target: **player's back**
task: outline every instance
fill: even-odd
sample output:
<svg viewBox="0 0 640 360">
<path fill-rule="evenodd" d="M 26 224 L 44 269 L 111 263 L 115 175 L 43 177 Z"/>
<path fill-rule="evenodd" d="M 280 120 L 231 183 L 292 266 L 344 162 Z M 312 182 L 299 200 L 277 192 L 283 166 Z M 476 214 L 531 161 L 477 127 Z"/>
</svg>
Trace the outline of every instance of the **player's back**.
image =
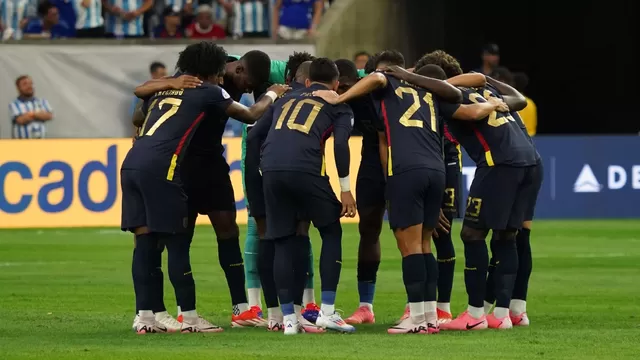
<svg viewBox="0 0 640 360">
<path fill-rule="evenodd" d="M 314 84 L 307 88 L 300 89 L 287 94 L 273 105 L 273 113 L 271 126 L 262 148 L 262 157 L 260 167 L 263 172 L 274 171 L 298 171 L 321 175 L 325 175 L 324 152 L 324 144 L 326 140 L 332 133 L 335 121 L 341 113 L 351 113 L 351 109 L 346 105 L 333 106 L 318 97 L 314 97 L 312 93 L 316 90 L 327 90 L 323 85 Z"/>
<path fill-rule="evenodd" d="M 214 118 L 225 116 L 225 109 L 232 101 L 227 93 L 218 86 L 209 83 L 205 83 L 200 87 L 193 89 L 171 90 L 158 92 L 146 101 L 147 105 L 147 116 L 140 131 L 140 135 L 127 155 L 121 168 L 147 171 L 163 177 L 172 181 L 190 140 L 201 121 L 207 116 Z"/>
<path fill-rule="evenodd" d="M 354 99 L 348 103 L 354 114 L 354 128 L 360 132 L 362 136 L 362 161 L 369 161 L 371 160 L 378 165 L 380 161 L 378 150 L 378 137 L 377 130 L 375 125 L 379 120 L 380 115 L 379 102 L 375 101 L 372 95 L 369 95 Z"/>
<path fill-rule="evenodd" d="M 383 128 L 386 134 L 388 149 L 388 176 L 418 168 L 428 168 L 445 172 L 443 155 L 441 122 L 437 111 L 438 107 L 437 102 L 433 94 L 423 89 L 389 76 L 385 75 L 389 84 L 376 95 L 381 104 L 380 109 L 382 114 Z"/>
<path fill-rule="evenodd" d="M 484 166 L 505 165 L 519 167 L 535 165 L 539 157 L 530 138 L 522 129 L 523 125 L 521 120 L 514 118 L 511 113 L 494 111 L 484 119 L 473 123 L 454 120 L 448 121 L 448 128 L 464 148 L 477 166 Z M 490 87 L 478 89 L 463 89 L 463 104 L 471 104 L 485 102 L 491 97 L 501 98 L 500 94 L 494 89 Z"/>
</svg>

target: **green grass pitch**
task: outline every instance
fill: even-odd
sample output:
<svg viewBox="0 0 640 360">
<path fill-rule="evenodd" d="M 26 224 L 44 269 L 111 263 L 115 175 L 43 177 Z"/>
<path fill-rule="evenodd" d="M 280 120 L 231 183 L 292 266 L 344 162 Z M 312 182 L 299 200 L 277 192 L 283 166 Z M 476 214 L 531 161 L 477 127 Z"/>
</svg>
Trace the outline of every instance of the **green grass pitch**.
<svg viewBox="0 0 640 360">
<path fill-rule="evenodd" d="M 158 359 L 434 359 L 640 359 L 640 221 L 538 221 L 533 232 L 534 269 L 529 295 L 529 312 L 533 326 L 504 332 L 442 333 L 436 336 L 416 335 L 386 335 L 386 328 L 402 313 L 405 298 L 400 269 L 400 258 L 390 231 L 385 228 L 382 238 L 383 258 L 379 274 L 375 304 L 377 325 L 358 327 L 356 334 L 303 334 L 291 338 L 257 329 L 229 329 L 231 307 L 226 283 L 218 264 L 214 234 L 210 227 L 198 227 L 192 253 L 192 259 L 198 294 L 198 311 L 215 323 L 226 327 L 221 334 L 164 334 L 137 336 L 130 329 L 134 313 L 134 303 L 130 272 L 132 237 L 113 229 L 0 230 L 0 359 Z M 344 225 L 344 248 L 342 276 L 336 306 L 349 315 L 358 305 L 355 274 L 358 239 L 357 225 Z M 462 277 L 463 257 L 459 237 L 456 241 L 458 257 L 452 307 L 456 313 L 463 310 L 466 299 Z M 166 306 L 175 313 L 175 303 L 170 282 L 165 279 Z M 316 258 L 319 254 L 320 240 L 314 230 L 314 247 Z M 455 224 L 454 239 L 459 235 L 459 224 Z"/>
</svg>

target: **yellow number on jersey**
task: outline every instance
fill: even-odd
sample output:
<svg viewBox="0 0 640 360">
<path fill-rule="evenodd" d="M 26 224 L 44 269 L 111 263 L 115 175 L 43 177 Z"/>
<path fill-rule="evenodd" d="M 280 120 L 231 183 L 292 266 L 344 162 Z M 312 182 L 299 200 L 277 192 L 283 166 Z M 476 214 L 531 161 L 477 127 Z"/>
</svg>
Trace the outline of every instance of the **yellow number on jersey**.
<svg viewBox="0 0 640 360">
<path fill-rule="evenodd" d="M 505 124 L 509 121 L 515 121 L 515 119 L 510 115 L 498 117 L 496 116 L 498 115 L 496 111 L 493 111 L 489 116 L 487 124 L 493 127 L 498 127 Z M 484 97 L 478 93 L 469 93 L 469 99 L 474 103 L 479 103 L 478 99 L 488 100 L 491 95 L 492 95 L 490 91 L 484 89 L 483 93 Z"/>
<path fill-rule="evenodd" d="M 144 129 L 152 109 L 153 109 L 157 101 L 157 99 L 154 100 L 149 108 L 147 116 L 143 125 L 141 133 L 145 136 L 152 136 L 159 127 L 166 121 L 170 118 L 177 113 L 181 104 L 182 100 L 175 98 L 165 98 L 159 102 L 158 106 L 159 110 L 162 110 L 164 104 L 172 105 L 155 123 L 145 134 Z"/>
<path fill-rule="evenodd" d="M 398 87 L 395 92 L 398 97 L 404 98 L 404 94 L 410 94 L 412 97 L 413 103 L 405 112 L 401 117 L 399 123 L 406 127 L 416 127 L 423 128 L 423 120 L 410 119 L 420 109 L 421 105 L 418 93 L 414 88 L 408 87 Z M 432 131 L 437 131 L 435 109 L 433 101 L 433 97 L 431 93 L 427 93 L 422 100 L 429 106 L 431 127 Z"/>
<path fill-rule="evenodd" d="M 305 134 L 308 134 L 311 128 L 324 104 L 311 99 L 303 99 L 297 103 L 287 120 L 287 127 L 292 130 L 296 130 Z M 297 99 L 291 99 L 282 106 L 282 112 L 276 123 L 275 129 L 277 130 L 282 128 L 284 121 L 296 100 Z M 302 125 L 300 124 L 294 123 L 302 108 L 306 104 L 314 106 Z"/>
</svg>

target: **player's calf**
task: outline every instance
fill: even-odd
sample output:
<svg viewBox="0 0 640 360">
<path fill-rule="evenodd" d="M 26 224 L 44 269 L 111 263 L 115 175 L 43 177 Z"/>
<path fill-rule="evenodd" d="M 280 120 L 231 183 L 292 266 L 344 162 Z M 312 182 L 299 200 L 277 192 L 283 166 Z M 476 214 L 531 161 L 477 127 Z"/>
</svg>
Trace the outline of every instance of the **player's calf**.
<svg viewBox="0 0 640 360">
<path fill-rule="evenodd" d="M 518 261 L 517 250 L 515 240 L 515 231 L 498 231 L 493 248 L 496 261 L 496 265 L 494 275 L 494 291 L 496 299 L 495 308 L 492 315 L 502 323 L 503 329 L 507 323 L 511 323 L 509 316 L 509 307 L 518 268 Z"/>
</svg>

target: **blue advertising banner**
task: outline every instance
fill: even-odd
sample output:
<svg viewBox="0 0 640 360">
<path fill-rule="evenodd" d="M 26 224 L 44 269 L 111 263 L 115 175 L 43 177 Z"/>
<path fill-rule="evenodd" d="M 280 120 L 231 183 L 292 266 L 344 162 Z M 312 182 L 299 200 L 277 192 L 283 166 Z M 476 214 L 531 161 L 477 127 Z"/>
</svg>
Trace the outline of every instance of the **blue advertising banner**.
<svg viewBox="0 0 640 360">
<path fill-rule="evenodd" d="M 640 137 L 636 136 L 537 136 L 534 141 L 543 161 L 545 177 L 539 196 L 536 211 L 536 218 L 640 218 Z M 464 195 L 466 199 L 476 169 L 472 160 L 463 152 Z"/>
</svg>

